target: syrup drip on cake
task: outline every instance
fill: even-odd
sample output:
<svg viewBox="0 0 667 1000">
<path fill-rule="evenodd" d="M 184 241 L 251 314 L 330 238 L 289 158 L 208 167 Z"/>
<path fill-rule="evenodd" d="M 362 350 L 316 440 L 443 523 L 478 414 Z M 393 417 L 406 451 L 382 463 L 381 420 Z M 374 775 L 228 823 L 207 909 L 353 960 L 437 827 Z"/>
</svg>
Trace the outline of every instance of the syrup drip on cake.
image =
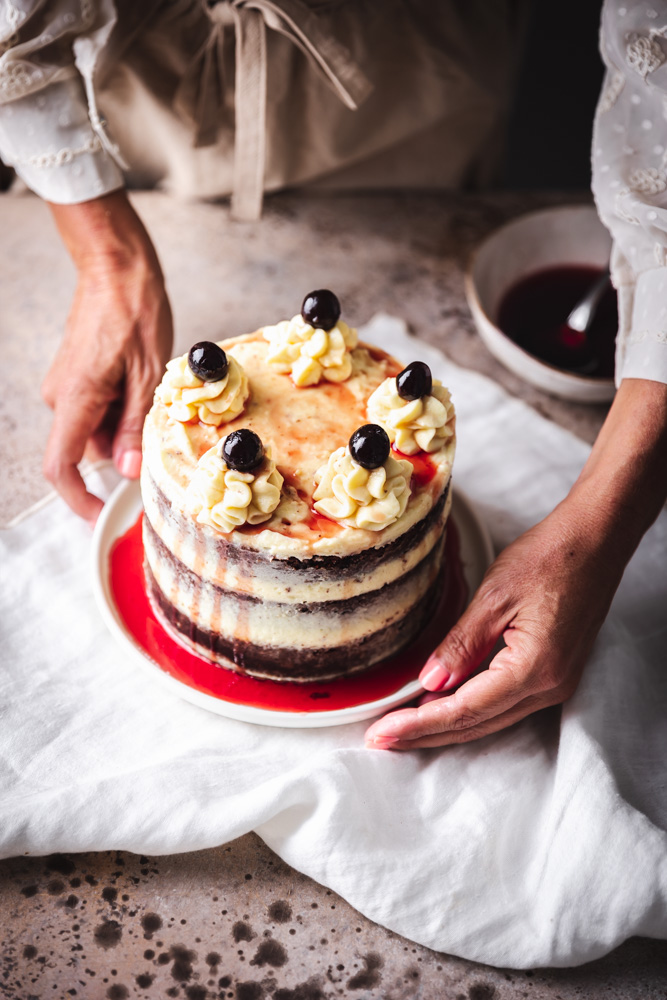
<svg viewBox="0 0 667 1000">
<path fill-rule="evenodd" d="M 414 490 L 425 489 L 436 475 L 437 471 L 436 465 L 428 453 L 422 452 L 407 456 L 394 447 L 391 449 L 398 458 L 409 461 L 413 465 L 413 470 L 411 482 Z"/>
</svg>

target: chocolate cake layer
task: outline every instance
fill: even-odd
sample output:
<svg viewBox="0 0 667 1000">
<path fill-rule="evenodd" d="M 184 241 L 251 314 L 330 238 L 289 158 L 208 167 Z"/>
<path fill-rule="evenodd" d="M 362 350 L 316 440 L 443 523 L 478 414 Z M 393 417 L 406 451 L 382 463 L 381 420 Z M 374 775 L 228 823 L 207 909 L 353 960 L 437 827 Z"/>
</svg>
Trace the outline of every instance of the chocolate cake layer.
<svg viewBox="0 0 667 1000">
<path fill-rule="evenodd" d="M 146 573 L 150 599 L 156 613 L 168 629 L 176 632 L 181 642 L 194 653 L 230 669 L 261 678 L 298 682 L 323 681 L 355 673 L 400 651 L 418 635 L 429 619 L 438 597 L 439 576 L 408 614 L 388 627 L 354 642 L 347 642 L 334 647 L 304 649 L 257 645 L 239 638 L 229 639 L 217 632 L 205 630 L 177 610 L 157 586 L 148 567 Z"/>
</svg>

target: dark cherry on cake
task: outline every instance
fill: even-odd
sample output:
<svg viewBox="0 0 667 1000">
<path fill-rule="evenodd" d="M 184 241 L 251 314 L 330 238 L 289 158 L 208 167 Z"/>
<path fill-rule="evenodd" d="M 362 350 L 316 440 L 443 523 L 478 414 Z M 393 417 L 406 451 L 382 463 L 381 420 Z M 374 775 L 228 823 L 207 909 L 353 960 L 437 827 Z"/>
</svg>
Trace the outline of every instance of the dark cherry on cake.
<svg viewBox="0 0 667 1000">
<path fill-rule="evenodd" d="M 397 391 L 399 396 L 406 400 L 413 401 L 426 395 L 430 395 L 432 391 L 432 374 L 428 365 L 420 361 L 413 361 L 396 376 Z"/>
<path fill-rule="evenodd" d="M 365 469 L 374 469 L 383 465 L 390 453 L 390 440 L 385 430 L 379 424 L 365 424 L 354 432 L 349 440 L 350 453 L 354 461 Z"/>
<path fill-rule="evenodd" d="M 242 472 L 250 472 L 260 465 L 264 457 L 264 448 L 261 440 L 257 434 L 247 428 L 232 431 L 224 440 L 222 448 L 222 456 L 229 468 Z"/>
<path fill-rule="evenodd" d="M 188 353 L 188 365 L 195 376 L 205 382 L 214 382 L 223 379 L 228 372 L 229 364 L 226 353 L 216 343 L 205 341 L 194 344 Z"/>
<path fill-rule="evenodd" d="M 304 321 L 314 328 L 318 328 L 328 331 L 335 327 L 341 315 L 341 309 L 339 301 L 335 294 L 327 289 L 320 289 L 308 293 L 304 299 L 301 309 L 301 315 Z"/>
</svg>

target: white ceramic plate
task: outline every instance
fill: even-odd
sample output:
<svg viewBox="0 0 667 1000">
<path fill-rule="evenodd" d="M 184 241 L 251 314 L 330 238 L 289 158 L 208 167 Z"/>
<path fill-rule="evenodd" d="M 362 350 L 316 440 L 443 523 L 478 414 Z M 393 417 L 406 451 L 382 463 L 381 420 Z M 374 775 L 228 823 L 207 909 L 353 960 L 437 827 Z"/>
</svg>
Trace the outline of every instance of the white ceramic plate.
<svg viewBox="0 0 667 1000">
<path fill-rule="evenodd" d="M 255 724 L 293 728 L 315 728 L 357 722 L 372 718 L 415 697 L 422 689 L 418 679 L 408 682 L 391 694 L 380 699 L 341 709 L 304 712 L 277 711 L 229 701 L 203 693 L 172 677 L 162 670 L 134 640 L 121 619 L 112 596 L 109 575 L 109 557 L 112 544 L 134 524 L 142 508 L 138 481 L 124 481 L 113 492 L 97 523 L 93 537 L 92 570 L 94 595 L 102 617 L 119 645 L 137 666 L 147 671 L 175 694 L 196 705 L 226 717 Z M 461 558 L 470 595 L 476 590 L 487 567 L 493 558 L 493 548 L 489 535 L 470 502 L 460 490 L 454 490 L 451 514 L 459 531 Z"/>
</svg>

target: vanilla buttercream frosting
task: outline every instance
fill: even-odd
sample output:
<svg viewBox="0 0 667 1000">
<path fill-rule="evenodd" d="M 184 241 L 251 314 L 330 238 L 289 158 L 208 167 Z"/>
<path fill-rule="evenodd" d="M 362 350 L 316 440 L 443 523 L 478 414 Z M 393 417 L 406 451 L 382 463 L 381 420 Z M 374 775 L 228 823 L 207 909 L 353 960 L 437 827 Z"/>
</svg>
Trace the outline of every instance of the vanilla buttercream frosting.
<svg viewBox="0 0 667 1000">
<path fill-rule="evenodd" d="M 449 391 L 437 380 L 433 380 L 432 392 L 415 400 L 404 400 L 397 391 L 396 378 L 386 378 L 368 399 L 367 410 L 369 419 L 383 427 L 397 450 L 406 455 L 412 455 L 420 451 L 431 453 L 438 451 L 451 441 L 455 432 L 455 413 Z"/>
<path fill-rule="evenodd" d="M 263 335 L 270 345 L 266 360 L 278 372 L 291 375 L 295 384 L 300 387 L 316 385 L 322 380 L 338 383 L 347 380 L 352 372 L 352 353 L 358 342 L 357 331 L 340 320 L 328 331 L 310 326 L 299 314 L 288 320 L 264 328 Z"/>
<path fill-rule="evenodd" d="M 280 502 L 283 478 L 267 450 L 258 468 L 250 472 L 242 472 L 229 468 L 221 454 L 222 446 L 221 442 L 208 449 L 200 458 L 187 491 L 187 499 L 189 508 L 199 521 L 227 534 L 245 523 L 256 525 L 268 520 Z"/>
<path fill-rule="evenodd" d="M 227 375 L 217 381 L 205 382 L 196 376 L 189 367 L 187 354 L 169 360 L 163 379 L 156 391 L 156 396 L 166 405 L 170 419 L 182 422 L 198 419 L 205 424 L 216 426 L 232 421 L 242 413 L 249 394 L 248 380 L 242 366 L 229 354 Z"/>
<path fill-rule="evenodd" d="M 411 493 L 410 484 L 412 466 L 409 461 L 395 459 L 390 454 L 383 465 L 373 469 L 366 469 L 353 460 L 348 447 L 341 447 L 331 454 L 327 463 L 319 468 L 315 475 L 317 487 L 313 495 L 315 508 L 318 512 L 343 525 L 374 531 L 378 531 L 396 522 L 405 511 Z"/>
</svg>

